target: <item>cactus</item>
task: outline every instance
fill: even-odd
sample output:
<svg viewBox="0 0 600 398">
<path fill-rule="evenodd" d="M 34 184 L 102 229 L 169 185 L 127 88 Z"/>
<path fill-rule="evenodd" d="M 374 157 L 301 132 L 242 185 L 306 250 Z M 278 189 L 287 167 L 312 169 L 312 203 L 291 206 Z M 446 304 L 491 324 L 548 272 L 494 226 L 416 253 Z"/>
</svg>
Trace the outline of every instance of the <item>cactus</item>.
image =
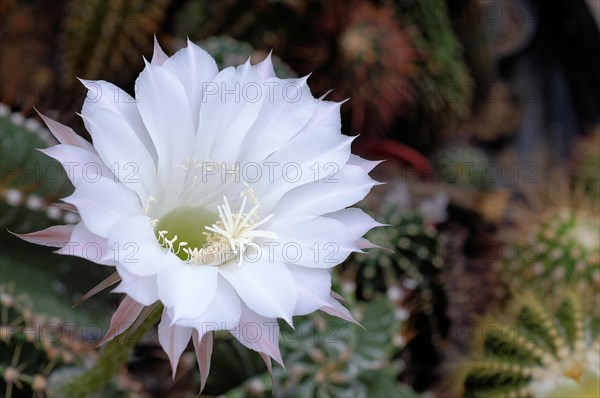
<svg viewBox="0 0 600 398">
<path fill-rule="evenodd" d="M 600 396 L 600 341 L 598 333 L 598 318 L 587 316 L 580 295 L 569 291 L 555 295 L 551 303 L 547 296 L 526 293 L 514 299 L 511 306 L 510 315 L 493 316 L 489 315 L 480 322 L 475 334 L 475 346 L 471 357 L 462 361 L 451 378 L 456 396 L 475 397 L 594 397 Z"/>
<path fill-rule="evenodd" d="M 416 211 L 400 211 L 395 203 L 383 204 L 375 219 L 391 226 L 374 229 L 367 234 L 366 238 L 384 249 L 370 249 L 367 254 L 360 253 L 353 255 L 343 269 L 341 277 L 342 288 L 347 294 L 353 291 L 359 300 L 370 300 L 384 293 L 395 306 L 395 310 L 406 322 L 402 337 L 407 343 L 401 353 L 409 364 L 407 377 L 424 387 L 431 383 L 431 372 L 433 365 L 439 361 L 440 349 L 439 343 L 448 331 L 447 298 L 442 284 L 440 271 L 443 263 L 441 254 L 442 238 L 434 226 L 426 223 L 422 215 Z"/>
<path fill-rule="evenodd" d="M 411 44 L 412 36 L 411 31 L 402 27 L 395 19 L 396 8 L 390 2 L 377 6 L 367 2 L 354 2 L 347 15 L 342 18 L 347 22 L 339 36 L 338 47 L 339 56 L 336 74 L 341 74 L 336 79 L 341 86 L 336 87 L 332 95 L 334 99 L 343 100 L 351 96 L 352 130 L 363 132 L 386 133 L 397 116 L 405 116 L 414 104 L 414 95 L 407 89 L 410 79 L 414 77 L 416 72 L 413 63 L 418 56 Z"/>
<path fill-rule="evenodd" d="M 32 311 L 31 301 L 25 295 L 14 295 L 14 285 L 8 283 L 0 285 L 0 362 L 0 390 L 6 398 L 17 397 L 45 396 L 48 388 L 48 377 L 52 371 L 80 362 L 88 356 L 90 351 L 90 345 L 83 342 L 76 331 L 72 326 L 58 319 L 45 317 Z"/>
<path fill-rule="evenodd" d="M 132 77 L 133 71 L 143 67 L 142 58 L 131 58 L 129 54 L 142 52 L 150 54 L 152 50 L 152 37 L 159 29 L 170 0 L 82 0 L 73 0 L 66 7 L 66 14 L 61 41 L 62 49 L 60 53 L 62 57 L 61 83 L 66 87 L 71 87 L 75 82 L 73 76 L 90 79 L 106 78 L 113 75 L 118 78 L 116 82 L 127 82 L 126 77 Z"/>
<path fill-rule="evenodd" d="M 0 149 L 2 156 L 0 175 L 0 226 L 19 232 L 34 229 L 41 229 L 49 226 L 56 221 L 63 222 L 75 222 L 79 218 L 76 214 L 48 205 L 69 194 L 73 190 L 61 164 L 36 150 L 55 144 L 49 132 L 35 119 L 26 119 L 19 113 L 12 113 L 6 105 L 0 104 Z"/>
<path fill-rule="evenodd" d="M 401 344 L 396 335 L 400 328 L 390 303 L 385 298 L 357 305 L 357 317 L 366 330 L 320 313 L 316 313 L 296 320 L 294 330 L 288 329 L 282 333 L 281 343 L 284 356 L 289 364 L 287 371 L 277 367 L 273 369 L 273 396 L 278 397 L 298 397 L 317 396 L 321 397 L 346 396 L 374 396 L 419 397 L 410 388 L 396 380 L 402 368 L 400 361 L 393 359 L 393 354 L 397 348 L 394 344 Z M 251 378 L 241 386 L 228 392 L 225 397 L 254 397 L 271 395 L 271 382 L 268 374 L 261 374 Z"/>
<path fill-rule="evenodd" d="M 162 311 L 162 305 L 157 305 L 135 331 L 128 333 L 124 336 L 118 336 L 106 343 L 101 349 L 93 365 L 84 369 L 80 368 L 70 369 L 66 372 L 60 373 L 50 378 L 49 385 L 52 396 L 59 397 L 89 397 L 90 395 L 103 393 L 109 388 L 115 388 L 110 385 L 119 368 L 126 364 L 131 355 L 136 344 L 144 335 L 160 318 Z"/>
<path fill-rule="evenodd" d="M 423 133 L 413 135 L 413 139 L 418 140 L 417 146 L 429 146 L 453 131 L 453 126 L 467 119 L 470 113 L 470 109 L 472 80 L 463 56 L 463 48 L 452 27 L 446 2 L 442 0 L 421 1 L 417 0 L 406 0 L 399 3 L 399 16 L 408 27 L 415 28 L 419 33 L 414 36 L 413 45 L 421 56 L 416 64 L 417 70 L 416 83 L 413 88 L 418 108 L 413 119 L 414 127 Z M 412 137 L 402 137 L 408 139 Z"/>
<path fill-rule="evenodd" d="M 562 207 L 547 213 L 529 234 L 525 242 L 518 241 L 507 247 L 503 260 L 504 274 L 509 285 L 518 288 L 532 285 L 550 291 L 554 285 L 565 282 L 573 284 L 589 293 L 596 292 L 600 285 L 600 221 L 597 215 L 582 210 L 578 210 Z"/>
<path fill-rule="evenodd" d="M 597 128 L 593 133 L 579 141 L 576 146 L 575 155 L 575 159 L 574 177 L 576 184 L 582 186 L 591 197 L 597 201 L 600 196 L 600 155 L 598 149 L 600 146 L 600 129 Z"/>
<path fill-rule="evenodd" d="M 251 56 L 254 63 L 258 62 L 258 58 L 262 59 L 266 54 L 260 52 L 254 49 L 251 44 L 234 39 L 228 36 L 214 36 L 197 43 L 203 49 L 212 55 L 216 61 L 219 69 L 242 64 Z M 272 55 L 272 59 L 274 70 L 277 76 L 281 78 L 288 78 L 297 76 L 295 72 L 277 56 Z"/>
<path fill-rule="evenodd" d="M 493 182 L 486 174 L 487 167 L 489 163 L 488 157 L 483 151 L 474 147 L 454 145 L 446 148 L 438 154 L 436 163 L 438 174 L 444 181 L 464 187 L 479 189 L 483 189 L 490 188 Z"/>
</svg>

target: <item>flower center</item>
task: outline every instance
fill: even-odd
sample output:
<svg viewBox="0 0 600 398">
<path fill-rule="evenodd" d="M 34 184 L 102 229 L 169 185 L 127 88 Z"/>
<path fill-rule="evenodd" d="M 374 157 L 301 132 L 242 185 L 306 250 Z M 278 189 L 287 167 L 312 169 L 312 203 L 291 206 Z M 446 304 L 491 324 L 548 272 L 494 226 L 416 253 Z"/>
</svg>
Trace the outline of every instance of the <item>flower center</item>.
<svg viewBox="0 0 600 398">
<path fill-rule="evenodd" d="M 155 226 L 156 235 L 159 242 L 165 249 L 172 252 L 187 263 L 214 266 L 219 266 L 227 264 L 235 260 L 240 266 L 248 250 L 259 250 L 259 246 L 254 240 L 258 238 L 277 239 L 274 233 L 257 228 L 273 218 L 272 214 L 261 219 L 258 214 L 259 203 L 250 190 L 242 193 L 242 202 L 237 212 L 233 212 L 227 198 L 223 196 L 223 204 L 216 207 L 217 212 L 204 208 L 182 207 L 169 212 L 159 219 Z M 246 207 L 248 198 L 254 201 L 254 206 L 246 213 Z"/>
</svg>

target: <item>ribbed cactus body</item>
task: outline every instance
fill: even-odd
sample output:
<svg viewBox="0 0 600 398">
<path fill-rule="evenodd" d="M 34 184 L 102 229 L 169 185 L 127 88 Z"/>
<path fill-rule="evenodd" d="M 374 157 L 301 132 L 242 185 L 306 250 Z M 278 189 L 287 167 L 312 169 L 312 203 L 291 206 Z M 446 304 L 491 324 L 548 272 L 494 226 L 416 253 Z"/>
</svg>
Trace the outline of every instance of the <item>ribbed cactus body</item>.
<svg viewBox="0 0 600 398">
<path fill-rule="evenodd" d="M 400 321 L 394 317 L 393 307 L 386 299 L 380 299 L 356 305 L 354 312 L 363 328 L 321 313 L 316 313 L 295 320 L 295 330 L 287 329 L 283 331 L 280 340 L 287 366 L 286 370 L 279 367 L 273 368 L 273 390 L 267 373 L 251 378 L 241 386 L 224 395 L 228 397 L 256 397 L 271 396 L 271 390 L 275 397 L 341 397 L 360 396 L 413 398 L 420 397 L 406 385 L 398 382 L 396 378 L 402 369 L 402 361 L 392 359 L 399 340 L 392 337 L 399 331 Z"/>
<path fill-rule="evenodd" d="M 600 395 L 600 344 L 597 318 L 588 316 L 582 302 L 583 298 L 570 291 L 550 298 L 529 293 L 519 296 L 513 300 L 510 315 L 489 316 L 481 320 L 474 333 L 475 346 L 471 358 L 464 360 L 450 379 L 454 384 L 456 396 L 478 397 L 595 397 Z"/>
<path fill-rule="evenodd" d="M 60 163 L 38 151 L 56 143 L 47 129 L 43 128 L 37 120 L 24 118 L 21 114 L 11 111 L 7 106 L 0 104 L 0 149 L 1 153 L 0 172 L 0 226 L 19 232 L 44 228 L 54 223 L 76 222 L 78 218 L 75 214 L 49 205 L 68 195 L 73 190 L 68 177 Z"/>
<path fill-rule="evenodd" d="M 89 346 L 80 339 L 75 328 L 57 318 L 50 318 L 33 312 L 30 301 L 25 295 L 14 295 L 12 286 L 4 283 L 0 288 L 0 395 L 7 397 L 19 397 L 46 396 L 48 385 L 48 377 L 51 372 L 62 367 L 73 365 L 82 360 L 88 351 Z"/>
<path fill-rule="evenodd" d="M 561 208 L 546 214 L 538 225 L 534 227 L 526 239 L 515 242 L 507 248 L 504 257 L 504 274 L 510 286 L 518 288 L 522 288 L 531 284 L 550 290 L 557 284 L 569 283 L 581 288 L 589 293 L 596 292 L 600 285 L 600 222 L 597 216 L 592 213 L 565 208 Z"/>
</svg>

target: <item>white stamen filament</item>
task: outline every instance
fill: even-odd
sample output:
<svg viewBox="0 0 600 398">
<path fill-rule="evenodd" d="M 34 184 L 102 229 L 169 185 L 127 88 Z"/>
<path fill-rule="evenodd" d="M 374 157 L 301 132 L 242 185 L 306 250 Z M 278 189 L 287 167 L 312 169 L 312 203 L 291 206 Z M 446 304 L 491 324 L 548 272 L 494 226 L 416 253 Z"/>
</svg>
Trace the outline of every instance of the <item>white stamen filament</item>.
<svg viewBox="0 0 600 398">
<path fill-rule="evenodd" d="M 217 206 L 219 220 L 212 225 L 204 227 L 207 232 L 202 232 L 206 237 L 206 243 L 203 248 L 193 247 L 188 247 L 188 242 L 177 242 L 177 235 L 170 239 L 166 238 L 167 230 L 158 231 L 159 242 L 168 250 L 177 255 L 181 250 L 186 254 L 188 263 L 213 266 L 219 266 L 229 262 L 239 256 L 238 266 L 242 265 L 244 256 L 250 247 L 260 250 L 257 243 L 252 240 L 258 238 L 277 239 L 277 234 L 268 231 L 256 229 L 273 218 L 273 213 L 261 220 L 258 214 L 259 203 L 249 186 L 247 191 L 242 193 L 242 202 L 238 211 L 234 213 L 226 197 L 224 195 L 222 205 Z M 249 212 L 244 213 L 249 196 L 255 205 Z"/>
</svg>

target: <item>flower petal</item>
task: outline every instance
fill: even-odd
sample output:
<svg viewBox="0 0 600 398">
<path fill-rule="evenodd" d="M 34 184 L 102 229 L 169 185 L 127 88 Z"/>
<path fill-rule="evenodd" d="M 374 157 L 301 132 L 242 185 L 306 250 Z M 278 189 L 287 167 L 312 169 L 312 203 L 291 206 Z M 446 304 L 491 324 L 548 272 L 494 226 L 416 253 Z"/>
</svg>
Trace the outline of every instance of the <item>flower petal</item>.
<svg viewBox="0 0 600 398">
<path fill-rule="evenodd" d="M 213 331 L 224 330 L 231 330 L 235 328 L 239 322 L 241 314 L 241 305 L 240 300 L 236 292 L 228 281 L 223 277 L 219 275 L 215 295 L 208 307 L 198 318 L 192 319 L 181 319 L 176 322 L 183 326 L 194 327 L 201 337 L 202 336 Z"/>
<path fill-rule="evenodd" d="M 80 257 L 98 264 L 115 266 L 115 262 L 108 248 L 107 239 L 94 234 L 87 229 L 86 225 L 82 221 L 74 227 L 69 240 L 62 248 L 56 252 L 60 254 Z"/>
<path fill-rule="evenodd" d="M 177 78 L 164 67 L 147 64 L 145 68 L 141 73 L 136 82 L 138 89 L 136 96 L 138 110 L 147 129 L 157 151 L 159 173 L 167 182 L 175 166 L 183 164 L 183 160 L 189 156 L 190 143 L 193 141 L 194 131 L 192 118 L 189 109 L 189 103 L 185 89 Z"/>
<path fill-rule="evenodd" d="M 61 144 L 44 149 L 40 149 L 39 151 L 59 161 L 65 170 L 67 176 L 76 187 L 82 183 L 94 183 L 103 177 L 111 179 L 115 178 L 112 172 L 104 163 L 95 151 L 91 152 L 76 146 Z"/>
<path fill-rule="evenodd" d="M 74 228 L 74 225 L 55 225 L 42 230 L 26 234 L 22 234 L 12 233 L 16 236 L 28 242 L 41 245 L 53 247 L 61 247 L 68 243 Z"/>
<path fill-rule="evenodd" d="M 263 94 L 264 100 L 258 117 L 248 132 L 242 144 L 243 151 L 240 155 L 241 164 L 251 161 L 261 161 L 278 149 L 295 135 L 305 126 L 315 112 L 316 102 L 307 84 L 307 77 L 298 79 L 269 79 L 263 83 Z"/>
<path fill-rule="evenodd" d="M 96 181 L 88 183 L 87 182 L 79 184 L 73 194 L 62 200 L 76 206 L 83 221 L 88 229 L 93 233 L 102 237 L 106 237 L 112 225 L 117 221 L 125 217 L 142 213 L 139 197 L 134 192 L 123 185 L 108 178 L 102 177 Z"/>
<path fill-rule="evenodd" d="M 192 335 L 193 329 L 176 325 L 169 316 L 166 308 L 163 312 L 161 320 L 158 326 L 158 334 L 159 342 L 169 358 L 172 370 L 172 377 L 175 378 L 178 363 L 181 355 L 187 346 Z"/>
<path fill-rule="evenodd" d="M 159 66 L 163 64 L 168 58 L 168 57 L 164 52 L 161 47 L 155 35 L 154 38 L 154 43 L 153 56 L 151 62 L 152 65 L 156 65 Z"/>
<path fill-rule="evenodd" d="M 158 284 L 155 276 L 138 276 L 130 273 L 118 264 L 116 267 L 122 282 L 113 290 L 114 293 L 124 293 L 130 296 L 136 301 L 146 306 L 152 305 L 159 299 L 158 292 Z"/>
<path fill-rule="evenodd" d="M 331 275 L 327 270 L 310 268 L 291 264 L 287 264 L 288 268 L 293 275 L 298 293 L 298 297 L 294 311 L 294 315 L 305 315 L 313 312 L 324 306 L 328 305 L 330 296 L 331 286 Z"/>
<path fill-rule="evenodd" d="M 218 271 L 216 267 L 202 266 L 184 263 L 181 259 L 173 255 L 166 257 L 165 266 L 163 270 L 158 276 L 158 284 L 161 300 L 167 308 L 173 308 L 173 318 L 175 322 L 183 318 L 198 318 L 209 306 L 216 294 L 217 290 Z"/>
<path fill-rule="evenodd" d="M 117 114 L 109 110 L 101 108 L 95 108 L 82 116 L 93 139 L 94 145 L 105 164 L 110 165 L 111 169 L 120 182 L 137 193 L 141 200 L 145 201 L 149 194 L 153 191 L 156 172 L 156 165 L 151 155 L 130 125 Z"/>
<path fill-rule="evenodd" d="M 198 332 L 194 330 L 192 334 L 192 338 L 194 346 L 196 352 L 197 360 L 199 368 L 200 376 L 200 384 L 201 382 L 200 394 L 204 389 L 205 385 L 210 369 L 210 364 L 213 346 L 213 333 L 208 333 L 204 335 L 200 338 Z"/>
<path fill-rule="evenodd" d="M 335 316 L 342 319 L 360 326 L 362 327 L 359 322 L 355 320 L 350 311 L 337 301 L 334 297 L 330 297 L 328 304 L 319 309 L 330 315 Z"/>
<path fill-rule="evenodd" d="M 325 217 L 337 220 L 344 224 L 349 234 L 353 239 L 358 240 L 363 237 L 364 234 L 373 228 L 386 226 L 376 221 L 362 210 L 357 208 L 346 208 L 333 213 L 325 214 Z"/>
<path fill-rule="evenodd" d="M 262 105 L 265 100 L 264 90 L 257 72 L 248 62 L 236 68 L 226 68 L 219 73 L 211 83 L 211 88 L 204 93 L 203 105 L 200 110 L 199 127 L 196 138 L 195 146 L 200 159 L 209 159 L 221 162 L 229 162 L 236 161 L 240 150 L 243 146 L 244 138 L 259 116 Z"/>
<path fill-rule="evenodd" d="M 283 264 L 270 262 L 267 253 L 261 252 L 259 260 L 255 263 L 246 260 L 241 266 L 234 264 L 223 266 L 219 269 L 220 274 L 231 284 L 244 303 L 251 309 L 260 315 L 272 318 L 280 317 L 291 324 L 294 309 L 297 297 L 293 276 Z"/>
<path fill-rule="evenodd" d="M 83 138 L 76 133 L 69 127 L 62 124 L 42 114 L 38 110 L 38 114 L 46 124 L 51 132 L 61 144 L 72 145 L 95 154 L 97 152 L 92 145 Z"/>
<path fill-rule="evenodd" d="M 187 46 L 177 52 L 171 57 L 164 62 L 163 67 L 172 72 L 179 80 L 185 89 L 193 122 L 194 131 L 198 131 L 198 126 L 201 108 L 207 87 L 207 82 L 211 82 L 219 72 L 215 60 L 206 52 L 188 39 Z"/>
<path fill-rule="evenodd" d="M 335 174 L 311 184 L 306 184 L 296 188 L 286 193 L 282 198 L 273 211 L 273 213 L 281 217 L 285 214 L 307 214 L 320 215 L 337 211 L 352 205 L 363 199 L 367 194 L 371 188 L 379 183 L 371 179 L 363 169 L 357 166 L 350 165 L 346 165 Z"/>
<path fill-rule="evenodd" d="M 122 301 L 117 309 L 111 318 L 109 329 L 106 334 L 96 346 L 100 346 L 113 339 L 117 336 L 121 334 L 131 326 L 133 325 L 136 319 L 140 314 L 145 306 L 138 303 L 127 295 Z"/>
<path fill-rule="evenodd" d="M 99 109 L 110 111 L 117 115 L 123 122 L 129 126 L 134 135 L 142 144 L 146 151 L 156 164 L 157 158 L 156 150 L 137 107 L 137 100 L 130 96 L 129 94 L 113 84 L 102 80 L 95 81 L 79 79 L 88 90 L 81 113 L 84 117 L 84 123 L 89 132 L 92 133 L 90 126 L 86 118 L 91 118 L 93 113 Z M 94 135 L 94 148 L 97 145 Z M 133 137 L 128 139 L 135 142 Z M 109 134 L 116 132 L 108 131 Z M 107 127 L 100 125 L 105 129 Z"/>
<path fill-rule="evenodd" d="M 283 367 L 284 366 L 279 347 L 279 325 L 276 319 L 262 316 L 256 313 L 243 304 L 242 314 L 238 328 L 231 334 L 242 344 L 248 348 L 270 356 Z"/>
<path fill-rule="evenodd" d="M 139 215 L 138 216 L 128 217 L 122 219 L 113 224 L 108 235 L 108 245 L 113 253 L 115 262 L 116 260 L 122 267 L 132 274 L 143 276 L 156 275 L 166 266 L 167 251 L 161 247 L 157 240 L 150 222 L 149 216 Z"/>
<path fill-rule="evenodd" d="M 351 253 L 359 250 L 356 244 L 356 240 L 352 239 L 343 223 L 329 218 L 321 217 L 310 217 L 288 216 L 278 218 L 266 227 L 277 235 L 277 242 L 268 244 L 275 246 L 273 253 L 275 259 L 283 262 L 315 268 L 330 268 L 344 261 Z"/>
</svg>

